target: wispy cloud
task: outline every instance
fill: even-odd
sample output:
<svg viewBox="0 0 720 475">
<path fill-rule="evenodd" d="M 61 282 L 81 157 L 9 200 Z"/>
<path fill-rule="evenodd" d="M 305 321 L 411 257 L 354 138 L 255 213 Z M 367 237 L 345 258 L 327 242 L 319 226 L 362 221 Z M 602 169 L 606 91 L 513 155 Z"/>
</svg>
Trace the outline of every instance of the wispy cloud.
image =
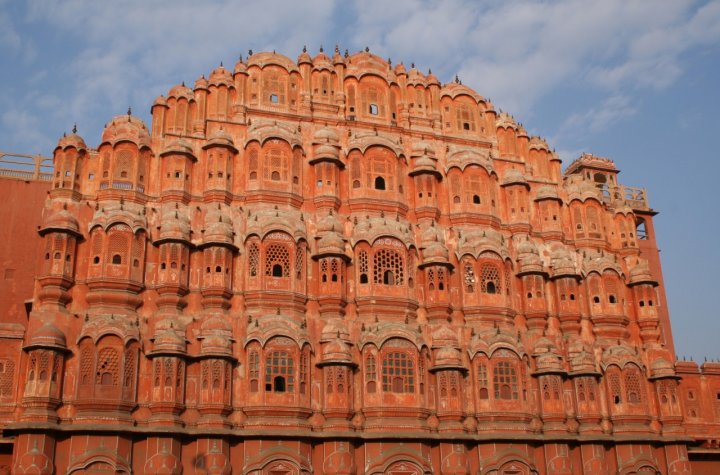
<svg viewBox="0 0 720 475">
<path fill-rule="evenodd" d="M 590 104 L 586 110 L 574 110 L 562 126 L 594 132 L 611 125 L 616 118 L 629 116 L 638 108 L 633 91 L 668 87 L 683 75 L 683 55 L 692 48 L 715 43 L 720 39 L 720 2 L 701 5 L 688 0 L 664 2 L 661 9 L 654 0 L 588 2 L 581 0 L 549 2 L 528 1 L 416 0 L 367 0 L 337 3 L 330 0 L 282 0 L 239 2 L 219 0 L 199 4 L 194 1 L 154 2 L 127 0 L 117 2 L 29 0 L 20 27 L 14 27 L 7 14 L 0 13 L 0 45 L 5 49 L 31 48 L 39 32 L 69 45 L 62 70 L 51 73 L 56 87 L 41 97 L 64 97 L 62 108 L 42 111 L 39 95 L 24 92 L 4 99 L 11 108 L 58 122 L 78 120 L 90 135 L 89 144 L 100 135 L 98 128 L 114 113 L 123 112 L 128 105 L 147 116 L 152 99 L 180 80 L 189 83 L 224 60 L 227 64 L 251 48 L 257 51 L 274 49 L 294 56 L 303 45 L 331 47 L 337 40 L 352 50 L 369 46 L 379 54 L 430 69 L 447 82 L 458 72 L 465 83 L 492 99 L 496 105 L 526 119 L 533 117 L 538 103 L 549 94 L 568 87 L 592 89 L 604 103 Z M 20 146 L 30 146 L 17 141 L 14 126 L 7 133 Z M 603 115 L 609 105 L 621 114 Z"/>
<path fill-rule="evenodd" d="M 568 117 L 563 123 L 559 129 L 558 135 L 561 137 L 565 135 L 573 135 L 602 132 L 615 123 L 623 120 L 634 115 L 638 112 L 638 107 L 631 101 L 630 97 L 623 95 L 613 95 L 597 106 L 591 108 L 583 113 L 575 113 Z"/>
</svg>

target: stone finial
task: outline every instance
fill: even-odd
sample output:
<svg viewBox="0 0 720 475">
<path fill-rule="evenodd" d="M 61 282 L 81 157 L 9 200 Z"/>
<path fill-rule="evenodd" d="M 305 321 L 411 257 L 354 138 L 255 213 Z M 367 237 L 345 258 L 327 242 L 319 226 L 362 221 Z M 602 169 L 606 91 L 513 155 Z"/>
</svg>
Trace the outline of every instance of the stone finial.
<svg viewBox="0 0 720 475">
<path fill-rule="evenodd" d="M 369 54 L 370 49 L 367 45 L 365 48 L 365 52 L 368 52 Z"/>
<path fill-rule="evenodd" d="M 76 122 L 73 126 L 72 131 L 73 134 L 76 134 L 77 132 L 77 127 Z"/>
</svg>

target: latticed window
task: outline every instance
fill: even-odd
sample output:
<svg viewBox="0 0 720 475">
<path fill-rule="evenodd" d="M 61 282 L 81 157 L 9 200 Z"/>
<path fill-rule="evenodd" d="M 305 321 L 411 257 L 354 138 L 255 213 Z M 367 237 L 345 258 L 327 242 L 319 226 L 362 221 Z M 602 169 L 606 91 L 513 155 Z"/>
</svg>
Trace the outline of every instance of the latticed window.
<svg viewBox="0 0 720 475">
<path fill-rule="evenodd" d="M 447 397 L 448 393 L 448 380 L 447 371 L 442 371 L 439 375 L 438 379 L 440 391 L 440 396 L 444 398 L 445 397 Z"/>
<path fill-rule="evenodd" d="M 255 148 L 249 151 L 248 162 L 248 180 L 256 180 L 258 171 L 258 152 Z"/>
<path fill-rule="evenodd" d="M 259 367 L 259 355 L 256 350 L 252 350 L 249 354 L 248 361 L 250 388 L 250 392 L 258 392 L 258 384 L 260 368 Z"/>
<path fill-rule="evenodd" d="M 124 365 L 123 384 L 126 389 L 129 389 L 133 387 L 135 379 L 136 365 L 137 351 L 133 348 L 128 348 L 124 354 Z"/>
<path fill-rule="evenodd" d="M 259 247 L 256 242 L 251 242 L 248 248 L 248 269 L 250 277 L 255 277 L 258 275 L 259 259 Z"/>
<path fill-rule="evenodd" d="M 478 365 L 478 371 L 477 375 L 478 379 L 478 390 L 480 399 L 489 399 L 489 392 L 488 375 L 487 366 L 485 362 L 480 362 Z"/>
<path fill-rule="evenodd" d="M 456 112 L 456 124 L 457 130 L 462 131 L 476 131 L 476 125 L 474 115 L 472 110 L 467 105 L 463 104 L 457 107 Z"/>
<path fill-rule="evenodd" d="M 302 275 L 304 267 L 304 248 L 299 246 L 297 249 L 295 257 L 295 267 L 296 277 L 298 280 L 302 279 Z"/>
<path fill-rule="evenodd" d="M 387 249 L 379 249 L 374 255 L 373 265 L 374 267 L 374 284 L 397 285 L 403 285 L 404 281 L 404 265 L 402 256 L 398 251 Z"/>
<path fill-rule="evenodd" d="M 599 238 L 601 236 L 599 220 L 598 211 L 594 206 L 590 206 L 586 212 L 589 229 L 589 233 L 591 237 Z"/>
<path fill-rule="evenodd" d="M 129 240 L 131 231 L 129 227 L 125 225 L 115 225 L 108 232 L 108 253 L 111 264 L 127 264 L 129 249 Z"/>
<path fill-rule="evenodd" d="M 412 358 L 407 352 L 401 351 L 388 351 L 383 358 L 383 391 L 387 392 L 402 393 L 414 393 L 415 389 L 415 378 L 414 363 Z"/>
<path fill-rule="evenodd" d="M 94 356 L 93 346 L 89 339 L 85 338 L 80 346 L 80 384 L 84 385 L 91 384 L 93 360 Z"/>
<path fill-rule="evenodd" d="M 494 366 L 493 376 L 494 390 L 495 399 L 518 400 L 519 396 L 516 365 L 510 361 L 497 361 Z"/>
<path fill-rule="evenodd" d="M 127 150 L 123 150 L 117 153 L 115 164 L 115 172 L 114 174 L 116 179 L 126 179 L 132 176 L 132 162 L 133 157 L 132 152 Z"/>
<path fill-rule="evenodd" d="M 612 273 L 608 273 L 604 275 L 604 284 L 605 292 L 607 297 L 608 303 L 613 304 L 617 303 L 618 293 L 618 286 L 616 276 Z"/>
<path fill-rule="evenodd" d="M 360 283 L 363 284 L 368 283 L 368 255 L 366 251 L 362 250 L 358 253 L 359 268 L 360 276 Z"/>
<path fill-rule="evenodd" d="M 271 244 L 267 247 L 265 259 L 265 275 L 273 277 L 289 277 L 290 273 L 289 263 L 290 261 L 288 248 L 286 246 L 279 244 Z"/>
<path fill-rule="evenodd" d="M 15 362 L 10 359 L 2 359 L 0 362 L 0 396 L 10 396 L 13 394 L 14 386 L 14 378 Z"/>
<path fill-rule="evenodd" d="M 433 269 L 429 268 L 426 273 L 427 283 L 428 289 L 432 291 L 433 290 L 435 290 L 435 273 Z"/>
<path fill-rule="evenodd" d="M 98 353 L 95 384 L 118 386 L 119 384 L 119 368 L 120 364 L 118 352 L 115 348 L 103 348 Z"/>
<path fill-rule="evenodd" d="M 610 389 L 610 395 L 612 400 L 615 404 L 619 404 L 622 402 L 621 393 L 621 383 L 620 376 L 616 370 L 610 370 L 606 375 L 607 379 Z"/>
<path fill-rule="evenodd" d="M 573 216 L 575 224 L 575 231 L 576 237 L 584 237 L 584 231 L 582 215 L 582 211 L 579 207 L 575 207 L 573 211 Z"/>
<path fill-rule="evenodd" d="M 276 104 L 286 104 L 285 87 L 285 83 L 278 72 L 269 72 L 264 74 L 263 87 L 265 95 L 265 102 Z"/>
<path fill-rule="evenodd" d="M 476 278 L 475 280 L 474 266 L 470 263 L 466 263 L 464 266 L 464 281 L 467 293 L 472 293 L 475 289 Z"/>
<path fill-rule="evenodd" d="M 497 294 L 502 293 L 500 274 L 497 265 L 487 263 L 481 265 L 480 272 L 480 289 L 482 293 L 493 294 Z"/>
<path fill-rule="evenodd" d="M 395 167 L 390 157 L 377 156 L 368 160 L 366 173 L 367 187 L 371 189 L 384 190 L 394 190 Z"/>
<path fill-rule="evenodd" d="M 273 392 L 293 392 L 295 383 L 294 370 L 294 362 L 292 356 L 286 351 L 279 350 L 269 351 L 266 357 L 265 376 L 265 390 Z"/>
<path fill-rule="evenodd" d="M 376 391 L 377 372 L 376 367 L 376 360 L 374 355 L 369 354 L 365 361 L 365 376 L 367 387 L 368 393 L 375 393 Z"/>
<path fill-rule="evenodd" d="M 346 390 L 347 387 L 346 382 L 346 375 L 347 367 L 336 367 L 336 385 L 338 394 L 343 394 Z"/>
<path fill-rule="evenodd" d="M 642 389 L 640 372 L 637 367 L 629 366 L 624 369 L 624 378 L 627 402 L 632 403 L 642 403 L 643 398 L 642 395 Z"/>
<path fill-rule="evenodd" d="M 282 150 L 273 148 L 267 151 L 266 158 L 264 165 L 264 176 L 266 180 L 287 182 L 289 180 L 288 161 L 288 155 Z"/>
<path fill-rule="evenodd" d="M 308 356 L 306 351 L 302 351 L 300 358 L 299 378 L 300 386 L 300 393 L 305 394 L 308 380 Z"/>
<path fill-rule="evenodd" d="M 326 388 L 326 394 L 332 394 L 333 392 L 335 381 L 335 371 L 336 367 L 332 366 L 328 366 L 325 368 Z"/>
<path fill-rule="evenodd" d="M 554 399 L 559 401 L 562 390 L 561 384 L 561 380 L 559 376 L 550 376 L 550 389 L 553 400 Z"/>
</svg>

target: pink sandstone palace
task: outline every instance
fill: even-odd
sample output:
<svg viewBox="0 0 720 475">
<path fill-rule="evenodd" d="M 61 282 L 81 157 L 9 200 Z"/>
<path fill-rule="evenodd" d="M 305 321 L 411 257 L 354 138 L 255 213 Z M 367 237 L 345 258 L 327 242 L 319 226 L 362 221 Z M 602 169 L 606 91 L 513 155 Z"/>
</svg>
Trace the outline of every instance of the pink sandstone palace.
<svg viewBox="0 0 720 475">
<path fill-rule="evenodd" d="M 562 171 L 560 160 L 543 139 L 529 136 L 519 123 L 457 80 L 448 84 L 365 51 L 344 55 L 336 49 L 333 55 L 302 53 L 295 62 L 277 53 L 252 53 L 229 70 L 221 66 L 191 86 L 179 85 L 154 101 L 150 126 L 129 113 L 109 120 L 95 149 L 74 132 L 60 138 L 50 166 L 38 157 L 36 170 L 2 168 L 0 290 L 0 474 L 196 474 L 591 475 L 720 474 L 720 363 L 681 362 L 675 357 L 651 209 L 644 190 L 621 185 L 613 161 L 585 153 Z"/>
</svg>

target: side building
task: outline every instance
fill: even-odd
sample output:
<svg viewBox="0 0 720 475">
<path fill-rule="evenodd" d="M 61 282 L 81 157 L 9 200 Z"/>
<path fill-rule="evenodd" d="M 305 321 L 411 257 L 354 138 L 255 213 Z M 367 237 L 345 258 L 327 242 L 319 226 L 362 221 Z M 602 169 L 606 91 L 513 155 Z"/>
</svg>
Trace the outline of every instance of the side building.
<svg viewBox="0 0 720 475">
<path fill-rule="evenodd" d="M 302 53 L 296 62 L 276 53 L 253 53 L 231 71 L 221 66 L 189 87 L 180 84 L 154 102 L 150 129 L 129 111 L 108 121 L 97 149 L 74 132 L 59 139 L 50 175 L 0 178 L 38 184 L 30 193 L 43 209 L 17 224 L 30 228 L 10 234 L 6 267 L 38 264 L 34 283 L 26 277 L 0 323 L 0 463 L 13 474 L 339 474 L 449 475 L 702 474 L 720 471 L 720 364 L 676 361 L 650 205 L 643 189 L 621 185 L 612 160 L 584 153 L 562 173 L 560 160 L 543 139 L 529 136 L 520 124 L 459 81 L 441 85 L 435 76 L 392 64 L 366 51 L 344 56 L 337 49 L 332 56 Z M 0 217 L 20 212 L 5 206 Z"/>
</svg>

